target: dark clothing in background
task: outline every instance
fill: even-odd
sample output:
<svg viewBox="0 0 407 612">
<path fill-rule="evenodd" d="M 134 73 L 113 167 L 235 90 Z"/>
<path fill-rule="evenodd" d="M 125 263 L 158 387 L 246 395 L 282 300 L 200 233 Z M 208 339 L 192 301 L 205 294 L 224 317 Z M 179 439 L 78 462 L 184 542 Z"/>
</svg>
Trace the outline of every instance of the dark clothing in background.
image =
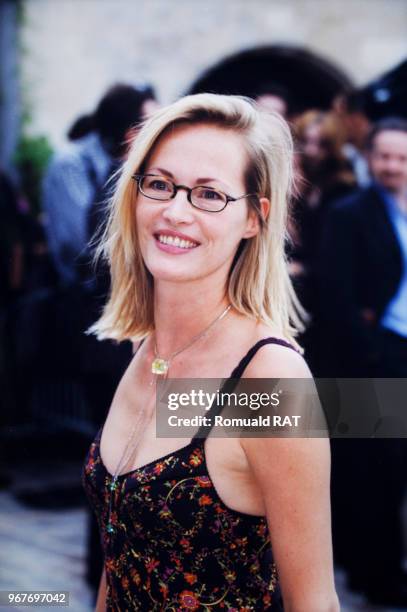
<svg viewBox="0 0 407 612">
<path fill-rule="evenodd" d="M 18 205 L 17 196 L 11 182 L 3 172 L 0 172 L 0 226 L 1 230 L 0 241 L 0 304 L 6 303 L 12 290 L 11 268 L 12 268 L 13 251 L 16 246 L 22 242 L 20 217 L 18 213 Z"/>
<path fill-rule="evenodd" d="M 326 218 L 320 255 L 321 269 L 320 277 L 321 353 L 319 375 L 333 377 L 407 377 L 407 340 L 382 327 L 380 322 L 387 306 L 399 288 L 403 271 L 402 252 L 380 191 L 373 185 L 334 205 Z M 389 597 L 401 582 L 403 535 L 400 511 L 407 483 L 407 439 L 388 439 L 332 440 L 332 510 L 334 553 L 337 561 L 342 563 L 348 571 L 351 586 L 361 588 L 371 597 Z"/>
<path fill-rule="evenodd" d="M 325 371 L 319 375 L 348 376 L 380 376 L 380 343 L 379 324 L 386 307 L 397 290 L 402 276 L 402 255 L 396 235 L 379 192 L 374 186 L 356 193 L 338 204 L 327 215 L 323 234 L 320 261 L 321 268 L 320 279 L 321 324 L 326 332 L 321 337 L 327 339 L 323 349 Z"/>
<path fill-rule="evenodd" d="M 49 247 L 61 284 L 68 286 L 78 282 L 78 258 L 82 256 L 85 250 L 89 236 L 87 234 L 87 213 L 94 201 L 96 194 L 108 177 L 109 167 L 112 160 L 102 145 L 101 138 L 96 134 L 91 134 L 72 144 L 63 151 L 55 155 L 48 166 L 43 183 L 43 207 L 46 218 L 46 229 Z"/>
<path fill-rule="evenodd" d="M 318 348 L 320 344 L 320 316 L 319 312 L 320 304 L 318 298 L 318 280 L 321 270 L 321 262 L 320 253 L 322 236 L 326 218 L 331 208 L 337 200 L 350 194 L 355 189 L 352 183 L 337 181 L 327 186 L 320 192 L 319 199 L 316 205 L 312 205 L 308 202 L 306 197 L 299 198 L 294 205 L 294 213 L 295 233 L 298 237 L 294 241 L 293 247 L 290 256 L 292 260 L 300 264 L 303 269 L 302 273 L 292 278 L 294 286 L 302 304 L 307 311 L 311 318 L 307 328 L 300 339 L 300 344 L 304 347 L 306 360 L 315 376 L 318 372 Z"/>
<path fill-rule="evenodd" d="M 300 298 L 305 308 L 313 311 L 317 305 L 315 298 L 316 281 L 320 267 L 320 256 L 321 240 L 326 217 L 334 203 L 354 191 L 354 185 L 339 182 L 322 191 L 317 205 L 313 206 L 307 202 L 306 198 L 302 197 L 297 200 L 294 206 L 294 220 L 299 239 L 295 241 L 291 255 L 292 259 L 302 264 L 305 269 L 305 273 L 302 283 L 300 280 Z"/>
</svg>

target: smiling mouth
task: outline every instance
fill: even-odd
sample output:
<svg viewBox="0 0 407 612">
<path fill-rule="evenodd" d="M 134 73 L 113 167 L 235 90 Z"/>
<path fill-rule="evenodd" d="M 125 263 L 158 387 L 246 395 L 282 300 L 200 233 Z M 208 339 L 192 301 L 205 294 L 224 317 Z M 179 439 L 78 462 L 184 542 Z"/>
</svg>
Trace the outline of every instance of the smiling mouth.
<svg viewBox="0 0 407 612">
<path fill-rule="evenodd" d="M 189 240 L 181 238 L 177 236 L 172 236 L 164 234 L 156 234 L 155 237 L 159 243 L 179 248 L 184 249 L 191 249 L 196 248 L 200 244 Z"/>
</svg>

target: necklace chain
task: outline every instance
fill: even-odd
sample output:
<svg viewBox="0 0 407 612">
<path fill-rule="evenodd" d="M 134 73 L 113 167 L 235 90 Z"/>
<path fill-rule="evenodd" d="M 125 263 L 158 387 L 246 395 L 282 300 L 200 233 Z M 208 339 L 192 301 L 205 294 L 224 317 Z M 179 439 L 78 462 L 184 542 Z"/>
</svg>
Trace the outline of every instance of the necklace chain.
<svg viewBox="0 0 407 612">
<path fill-rule="evenodd" d="M 231 308 L 231 304 L 229 304 L 204 330 L 197 334 L 185 345 L 170 354 L 168 358 L 159 357 L 159 353 L 156 340 L 154 344 L 154 350 L 155 358 L 153 361 L 151 366 L 153 374 L 167 376 L 171 362 L 175 357 L 189 348 L 200 339 L 207 335 L 212 328 L 226 316 Z"/>
<path fill-rule="evenodd" d="M 126 466 L 134 456 L 140 442 L 143 431 L 139 429 L 139 434 L 134 445 L 132 445 L 133 439 L 141 423 L 146 412 L 145 406 L 143 406 L 137 419 L 133 426 L 123 453 L 120 458 L 109 485 L 109 501 L 107 525 L 106 531 L 110 534 L 115 533 L 115 528 L 112 522 L 112 507 L 118 480 L 122 468 Z M 172 353 L 166 360 L 158 357 L 157 345 L 154 341 L 154 348 L 155 358 L 152 363 L 152 374 L 168 376 L 168 372 L 171 361 L 178 355 L 190 347 L 199 340 L 209 333 L 210 330 L 227 315 L 231 308 L 231 304 L 229 304 L 205 329 L 196 335 L 184 346 Z M 158 378 L 154 377 L 156 383 Z M 156 369 L 153 368 L 156 363 Z M 154 386 L 156 391 L 157 385 Z"/>
</svg>

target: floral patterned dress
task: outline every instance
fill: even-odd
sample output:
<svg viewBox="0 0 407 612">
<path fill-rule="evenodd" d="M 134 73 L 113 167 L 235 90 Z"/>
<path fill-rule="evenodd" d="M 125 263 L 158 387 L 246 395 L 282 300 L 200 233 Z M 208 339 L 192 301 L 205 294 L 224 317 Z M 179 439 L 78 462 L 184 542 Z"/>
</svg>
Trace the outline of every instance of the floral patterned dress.
<svg viewBox="0 0 407 612">
<path fill-rule="evenodd" d="M 105 468 L 100 455 L 101 429 L 92 444 L 85 463 L 83 478 L 85 490 L 98 519 L 105 559 L 107 592 L 106 609 L 110 611 L 128 611 L 157 612 L 226 610 L 236 612 L 246 612 L 255 610 L 283 611 L 277 573 L 272 554 L 266 517 L 246 514 L 230 509 L 221 500 L 210 478 L 206 464 L 204 439 L 195 438 L 186 446 L 146 465 L 119 476 L 115 488 L 111 490 L 113 478 Z M 255 345 L 232 373 L 232 378 L 239 378 L 245 366 L 259 347 Z M 261 343 L 276 341 L 272 338 L 266 338 Z"/>
</svg>

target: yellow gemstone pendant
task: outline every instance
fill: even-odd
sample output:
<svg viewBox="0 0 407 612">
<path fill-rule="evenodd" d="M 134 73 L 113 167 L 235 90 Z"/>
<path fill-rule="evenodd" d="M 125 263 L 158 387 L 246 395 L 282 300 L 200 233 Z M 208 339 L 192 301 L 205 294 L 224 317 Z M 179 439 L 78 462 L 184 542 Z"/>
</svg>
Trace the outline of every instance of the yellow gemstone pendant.
<svg viewBox="0 0 407 612">
<path fill-rule="evenodd" d="M 164 359 L 156 357 L 153 361 L 151 365 L 151 370 L 153 374 L 158 375 L 164 375 L 167 373 L 169 366 L 169 362 Z"/>
</svg>

